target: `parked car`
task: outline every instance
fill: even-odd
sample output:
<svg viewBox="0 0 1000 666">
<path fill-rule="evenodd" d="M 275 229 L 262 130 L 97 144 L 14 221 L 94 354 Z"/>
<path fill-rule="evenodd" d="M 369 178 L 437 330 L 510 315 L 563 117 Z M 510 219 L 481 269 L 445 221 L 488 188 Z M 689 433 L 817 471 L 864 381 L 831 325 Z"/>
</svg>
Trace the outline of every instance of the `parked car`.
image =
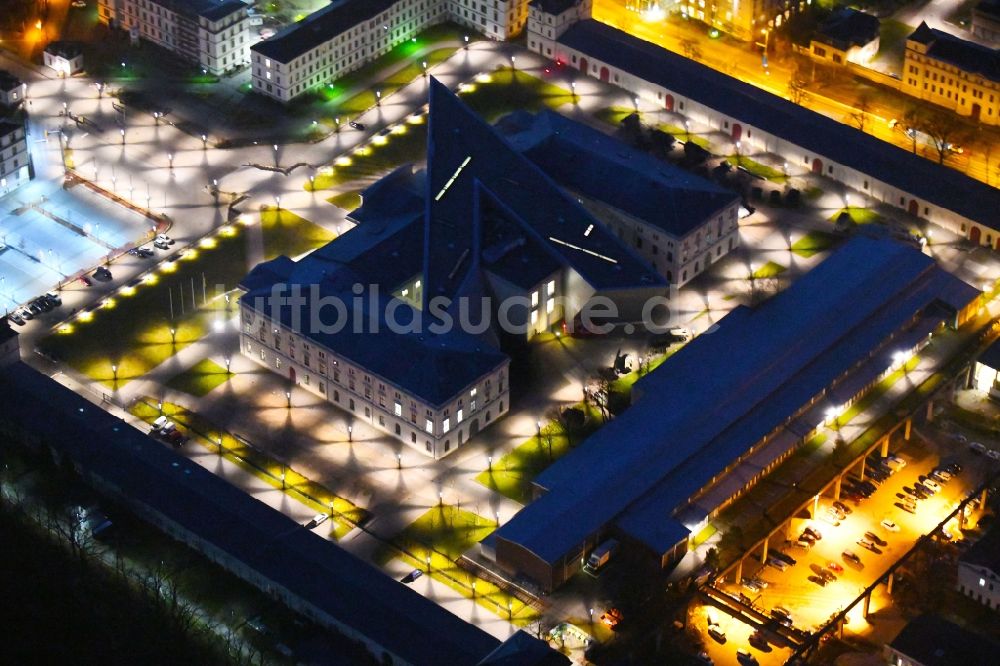
<svg viewBox="0 0 1000 666">
<path fill-rule="evenodd" d="M 826 578 L 821 576 L 815 575 L 811 575 L 807 577 L 809 581 L 820 586 L 821 587 L 825 587 L 828 582 Z"/>
<path fill-rule="evenodd" d="M 860 566 L 862 562 L 859 556 L 852 551 L 848 550 L 842 551 L 842 557 L 846 560 Z"/>
<path fill-rule="evenodd" d="M 1000 461 L 1000 450 L 996 450 L 990 449 L 992 450 L 987 451 L 986 456 L 994 460 Z"/>
<path fill-rule="evenodd" d="M 156 234 L 155 240 L 167 243 L 169 245 L 175 245 L 175 240 L 165 234 Z"/>
<path fill-rule="evenodd" d="M 406 584 L 413 583 L 416 579 L 420 578 L 423 574 L 422 570 L 418 569 L 414 569 L 405 575 L 400 581 Z"/>
<path fill-rule="evenodd" d="M 80 281 L 86 286 L 89 287 L 93 285 L 93 283 L 92 279 L 88 276 L 85 275 L 80 277 Z"/>
<path fill-rule="evenodd" d="M 756 576 L 751 579 L 756 585 L 762 589 L 766 589 L 769 585 L 768 581 L 763 579 L 758 576 Z"/>
<path fill-rule="evenodd" d="M 154 240 L 153 244 L 157 249 L 166 250 L 170 249 L 169 243 L 158 240 Z"/>
<path fill-rule="evenodd" d="M 25 324 L 25 320 L 16 313 L 18 312 L 13 312 L 8 314 L 8 320 L 12 322 L 17 325 L 22 326 Z"/>
<path fill-rule="evenodd" d="M 956 462 L 946 465 L 945 469 L 953 475 L 957 475 L 961 473 L 963 469 L 962 465 Z"/>
<path fill-rule="evenodd" d="M 940 485 L 931 478 L 924 475 L 920 475 L 918 479 L 920 483 L 929 488 L 935 493 L 940 491 Z"/>
<path fill-rule="evenodd" d="M 768 643 L 764 634 L 758 630 L 751 634 L 748 640 L 751 646 L 764 651 L 768 650 Z"/>
<path fill-rule="evenodd" d="M 915 514 L 916 512 L 915 508 L 908 504 L 904 504 L 900 502 L 895 502 L 894 504 L 896 507 L 908 512 L 908 513 Z"/>
<path fill-rule="evenodd" d="M 900 528 L 897 524 L 888 518 L 884 518 L 880 523 L 882 527 L 889 531 L 894 532 L 899 532 Z"/>
<path fill-rule="evenodd" d="M 736 656 L 737 660 L 741 666 L 757 666 L 759 662 L 757 660 L 750 652 L 743 648 L 739 648 L 736 652 Z"/>
<path fill-rule="evenodd" d="M 59 294 L 52 292 L 47 292 L 41 297 L 53 305 L 53 307 L 58 307 L 62 305 L 62 300 Z"/>
<path fill-rule="evenodd" d="M 803 532 L 811 536 L 815 540 L 822 540 L 822 533 L 816 528 L 812 526 L 808 526 L 804 528 Z"/>
<path fill-rule="evenodd" d="M 873 542 L 866 538 L 859 538 L 856 543 L 860 546 L 876 554 L 881 554 L 882 552 Z"/>
<path fill-rule="evenodd" d="M 329 518 L 329 514 L 321 512 L 317 514 L 311 519 L 305 525 L 307 529 L 311 529 L 318 526 L 322 524 Z"/>
<path fill-rule="evenodd" d="M 359 123 L 355 121 L 350 121 L 349 126 L 354 129 L 362 131 L 366 129 L 366 125 Z"/>
<path fill-rule="evenodd" d="M 772 549 L 772 556 L 776 557 L 784 561 L 789 565 L 793 566 L 798 562 L 794 558 L 787 554 L 777 549 Z"/>
<path fill-rule="evenodd" d="M 709 624 L 707 630 L 708 634 L 719 643 L 726 643 L 726 636 L 720 626 L 716 624 Z"/>
<path fill-rule="evenodd" d="M 987 449 L 982 443 L 978 442 L 970 442 L 969 447 L 973 453 L 980 454 L 980 455 L 985 453 Z"/>
<path fill-rule="evenodd" d="M 868 531 L 865 533 L 865 537 L 876 544 L 881 547 L 887 546 L 887 542 L 880 537 L 872 531 Z"/>
<path fill-rule="evenodd" d="M 928 486 L 919 482 L 914 484 L 914 490 L 922 494 L 926 497 L 934 496 L 935 491 Z"/>
<path fill-rule="evenodd" d="M 838 563 L 832 561 L 828 561 L 826 567 L 831 571 L 838 573 L 843 573 L 844 569 L 843 566 Z"/>
<path fill-rule="evenodd" d="M 852 512 L 852 509 L 842 502 L 838 501 L 833 501 L 833 506 L 843 513 L 849 516 Z"/>
<path fill-rule="evenodd" d="M 746 589 L 750 591 L 756 593 L 760 593 L 761 589 L 754 580 L 750 579 L 743 579 L 741 582 L 741 586 Z"/>
<path fill-rule="evenodd" d="M 770 612 L 770 616 L 783 624 L 790 625 L 793 623 L 789 609 L 779 605 L 773 607 Z"/>
<path fill-rule="evenodd" d="M 788 568 L 788 564 L 782 560 L 774 557 L 770 557 L 766 562 L 766 564 L 780 571 L 784 571 Z"/>
</svg>

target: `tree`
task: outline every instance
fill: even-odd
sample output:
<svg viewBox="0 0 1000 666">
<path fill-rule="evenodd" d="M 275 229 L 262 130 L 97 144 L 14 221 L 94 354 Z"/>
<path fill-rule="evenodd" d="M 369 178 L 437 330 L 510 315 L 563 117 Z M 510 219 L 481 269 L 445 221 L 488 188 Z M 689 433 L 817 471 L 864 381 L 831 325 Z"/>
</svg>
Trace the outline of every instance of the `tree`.
<svg viewBox="0 0 1000 666">
<path fill-rule="evenodd" d="M 859 96 L 857 101 L 854 106 L 854 111 L 849 114 L 849 120 L 859 131 L 864 132 L 867 124 L 869 114 L 872 108 L 872 101 L 870 93 L 864 92 Z"/>
<path fill-rule="evenodd" d="M 804 67 L 797 63 L 789 79 L 787 87 L 790 101 L 796 104 L 802 104 L 807 97 L 807 92 L 808 80 L 805 74 Z"/>
<path fill-rule="evenodd" d="M 954 113 L 934 110 L 916 114 L 914 128 L 924 133 L 937 153 L 939 164 L 943 164 L 948 157 L 957 152 L 959 138 L 963 130 L 961 122 Z"/>
<path fill-rule="evenodd" d="M 720 567 L 720 557 L 718 549 L 713 547 L 706 552 L 705 559 L 705 565 L 709 567 L 713 571 L 718 571 Z"/>
<path fill-rule="evenodd" d="M 687 58 L 698 61 L 702 59 L 702 53 L 700 49 L 700 46 L 697 40 L 690 38 L 686 38 L 679 41 L 683 52 L 683 53 Z"/>
</svg>

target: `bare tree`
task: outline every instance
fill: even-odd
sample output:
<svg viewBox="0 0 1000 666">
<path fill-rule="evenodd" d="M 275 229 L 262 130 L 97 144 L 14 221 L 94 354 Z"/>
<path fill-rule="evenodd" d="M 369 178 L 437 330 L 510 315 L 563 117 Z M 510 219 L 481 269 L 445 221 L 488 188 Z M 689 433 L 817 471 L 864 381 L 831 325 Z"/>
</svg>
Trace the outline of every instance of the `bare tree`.
<svg viewBox="0 0 1000 666">
<path fill-rule="evenodd" d="M 858 98 L 854 106 L 854 110 L 849 114 L 849 120 L 859 131 L 864 132 L 867 124 L 872 107 L 872 101 L 870 93 L 862 93 Z"/>
<path fill-rule="evenodd" d="M 957 143 L 963 131 L 962 125 L 958 117 L 952 113 L 935 110 L 917 114 L 915 128 L 926 135 L 937 154 L 939 164 L 943 164 L 949 156 L 956 153 L 958 149 Z"/>
<path fill-rule="evenodd" d="M 789 79 L 787 86 L 790 101 L 796 104 L 801 104 L 806 100 L 807 96 L 808 81 L 803 67 L 799 62 L 795 67 Z"/>
<path fill-rule="evenodd" d="M 683 52 L 683 53 L 687 58 L 698 61 L 702 59 L 702 53 L 700 49 L 700 46 L 697 40 L 690 38 L 686 38 L 679 41 Z"/>
</svg>

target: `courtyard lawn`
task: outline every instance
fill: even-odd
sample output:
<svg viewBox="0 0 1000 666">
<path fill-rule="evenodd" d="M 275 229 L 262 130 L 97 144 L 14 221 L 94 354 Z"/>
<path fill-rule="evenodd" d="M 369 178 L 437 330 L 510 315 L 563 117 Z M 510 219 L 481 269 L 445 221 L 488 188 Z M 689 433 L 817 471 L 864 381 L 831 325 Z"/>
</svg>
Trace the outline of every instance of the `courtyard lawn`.
<svg viewBox="0 0 1000 666">
<path fill-rule="evenodd" d="M 371 142 L 355 150 L 351 155 L 338 158 L 332 166 L 321 169 L 314 182 L 307 182 L 304 186 L 307 191 L 320 190 L 355 181 L 374 181 L 380 176 L 406 163 L 422 163 L 426 158 L 426 116 L 414 116 L 407 123 L 397 125 L 389 136 L 375 136 Z M 500 117 L 517 110 L 537 111 L 546 108 L 556 108 L 572 101 L 571 92 L 525 73 L 507 68 L 479 77 L 478 82 L 465 85 L 461 96 L 466 104 L 489 122 L 493 122 Z"/>
<path fill-rule="evenodd" d="M 488 468 L 475 477 L 477 482 L 519 503 L 526 504 L 531 500 L 531 481 L 540 473 L 555 461 L 564 455 L 596 429 L 600 421 L 600 415 L 596 407 L 587 405 L 587 420 L 581 432 L 572 434 L 568 433 L 559 422 L 552 421 L 542 427 L 540 436 L 536 434 L 526 440 L 511 451 L 492 463 L 492 468 Z M 576 408 L 583 409 L 583 404 L 577 404 Z"/>
<path fill-rule="evenodd" d="M 879 222 L 883 219 L 879 214 L 872 210 L 867 208 L 851 206 L 839 209 L 834 214 L 830 216 L 830 220 L 836 223 L 842 214 L 846 212 L 855 224 L 866 224 Z"/>
<path fill-rule="evenodd" d="M 727 162 L 732 165 L 741 167 L 753 175 L 775 183 L 785 183 L 788 179 L 786 175 L 780 170 L 766 165 L 744 155 L 737 156 L 733 155 L 726 158 Z"/>
<path fill-rule="evenodd" d="M 356 210 L 361 205 L 362 201 L 360 190 L 350 190 L 334 196 L 327 199 L 327 201 L 340 208 L 349 212 Z"/>
<path fill-rule="evenodd" d="M 606 107 L 599 110 L 594 114 L 596 118 L 613 126 L 618 127 L 625 118 L 637 112 L 634 108 L 630 107 L 620 106 L 614 106 Z M 678 128 L 682 134 L 685 131 L 681 128 Z M 640 112 L 640 120 L 643 119 Z"/>
<path fill-rule="evenodd" d="M 163 413 L 184 429 L 191 442 L 195 442 L 217 454 L 221 450 L 224 457 L 276 488 L 281 488 L 290 496 L 308 505 L 318 512 L 322 511 L 330 514 L 333 525 L 331 535 L 338 539 L 367 519 L 367 512 L 345 499 L 338 496 L 319 484 L 310 480 L 293 469 L 251 445 L 242 438 L 238 438 L 188 408 L 172 403 L 162 403 L 162 412 L 156 400 L 148 396 L 132 404 L 128 409 L 130 413 L 150 424 Z"/>
<path fill-rule="evenodd" d="M 220 294 L 234 288 L 249 270 L 245 231 L 238 226 L 226 226 L 215 236 L 204 240 L 198 249 L 188 249 L 174 260 L 164 261 L 134 286 L 125 286 L 95 309 L 79 313 L 74 320 L 40 341 L 39 346 L 44 353 L 67 363 L 76 370 L 112 389 L 144 375 L 176 353 L 205 335 L 227 305 Z M 262 230 L 266 259 L 282 254 L 297 256 L 334 238 L 332 233 L 288 211 L 269 209 L 262 212 Z"/>
<path fill-rule="evenodd" d="M 280 255 L 295 257 L 327 243 L 336 236 L 332 232 L 303 218 L 288 210 L 266 206 L 261 208 L 261 218 L 266 258 L 270 259 Z"/>
<path fill-rule="evenodd" d="M 810 231 L 792 244 L 790 249 L 794 253 L 803 258 L 809 258 L 819 253 L 830 249 L 837 241 L 837 236 L 823 231 Z"/>
<path fill-rule="evenodd" d="M 202 397 L 228 380 L 230 374 L 225 367 L 219 365 L 209 359 L 204 359 L 187 370 L 173 377 L 166 383 L 167 387 L 186 393 L 195 397 Z"/>
<path fill-rule="evenodd" d="M 784 266 L 772 261 L 768 261 L 768 262 L 756 269 L 752 274 L 752 278 L 757 279 L 762 279 L 775 278 L 788 269 Z"/>
<path fill-rule="evenodd" d="M 455 561 L 465 552 L 491 533 L 497 525 L 492 521 L 451 505 L 440 505 L 430 509 L 407 527 L 391 543 L 401 551 L 399 558 L 468 598 L 474 599 L 479 605 L 501 617 L 509 618 L 515 625 L 524 626 L 538 618 L 538 612 L 488 581 L 477 577 L 456 565 Z"/>
<path fill-rule="evenodd" d="M 375 91 L 379 91 L 383 100 L 422 75 L 424 71 L 423 62 L 430 68 L 448 59 L 456 52 L 458 48 L 445 48 L 432 51 L 421 57 L 419 62 L 414 61 L 370 88 L 366 88 L 346 99 L 340 100 L 333 98 L 335 117 L 324 116 L 322 122 L 329 127 L 335 127 L 335 118 L 339 114 L 343 116 L 359 115 L 376 105 L 379 101 Z M 345 92 L 356 87 L 363 79 L 348 75 L 351 80 L 347 81 L 343 79 L 335 84 L 333 90 Z"/>
<path fill-rule="evenodd" d="M 690 132 L 685 128 L 670 124 L 661 124 L 656 127 L 662 131 L 672 135 L 680 141 L 686 142 L 689 141 L 697 145 L 706 150 L 710 149 L 710 140 L 695 133 Z"/>
</svg>

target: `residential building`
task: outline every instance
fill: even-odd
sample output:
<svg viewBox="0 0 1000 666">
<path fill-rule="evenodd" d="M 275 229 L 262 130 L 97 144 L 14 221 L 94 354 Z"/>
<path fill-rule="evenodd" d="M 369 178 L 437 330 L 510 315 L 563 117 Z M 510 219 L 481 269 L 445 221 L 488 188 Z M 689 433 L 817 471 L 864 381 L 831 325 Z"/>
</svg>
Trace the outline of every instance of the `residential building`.
<svg viewBox="0 0 1000 666">
<path fill-rule="evenodd" d="M 551 39 L 538 19 L 546 14 L 539 9 L 528 22 L 528 48 L 603 81 L 609 82 L 702 126 L 731 135 L 734 145 L 740 141 L 742 154 L 765 153 L 782 157 L 790 173 L 812 172 L 835 180 L 864 195 L 932 222 L 981 245 L 1000 248 L 1000 190 L 844 124 L 607 25 L 591 20 L 578 21 Z"/>
<path fill-rule="evenodd" d="M 78 43 L 66 41 L 53 41 L 46 46 L 43 52 L 43 61 L 44 65 L 56 71 L 60 76 L 66 77 L 76 75 L 84 70 L 84 60 L 82 48 Z"/>
<path fill-rule="evenodd" d="M 921 615 L 908 622 L 896 637 L 884 649 L 889 666 L 955 666 L 959 664 L 988 664 L 994 662 L 1000 645 L 996 641 L 970 631 L 940 617 L 932 615 Z"/>
<path fill-rule="evenodd" d="M 706 0 L 680 0 L 677 6 L 682 15 L 702 22 L 710 26 L 744 41 L 755 41 L 766 42 L 768 32 L 783 25 L 791 16 L 809 5 L 809 0 Z"/>
<path fill-rule="evenodd" d="M 991 609 L 1000 611 L 1000 529 L 993 527 L 966 551 L 958 557 L 956 588 L 965 595 Z"/>
<path fill-rule="evenodd" d="M 296 263 L 283 256 L 258 266 L 241 282 L 242 353 L 397 439 L 437 459 L 448 454 L 509 411 L 509 358 L 502 350 L 573 319 L 596 301 L 612 303 L 624 321 L 639 320 L 645 304 L 668 293 L 668 282 L 645 260 L 523 154 L 432 77 L 430 81 L 427 167 L 419 171 L 404 165 L 363 192 L 363 205 L 350 216 L 357 226 Z M 289 307 L 268 304 L 274 285 L 296 286 L 302 294 L 313 294 L 296 321 Z M 344 302 L 340 328 L 334 332 L 312 322 L 322 319 L 321 308 Z M 715 210 L 706 225 L 716 225 Z"/>
<path fill-rule="evenodd" d="M 974 36 L 987 42 L 1000 43 L 1000 0 L 982 0 L 972 9 L 972 20 L 971 31 Z"/>
<path fill-rule="evenodd" d="M 811 40 L 809 53 L 812 58 L 840 65 L 850 62 L 862 65 L 868 64 L 878 52 L 880 43 L 880 21 L 876 16 L 848 7 L 840 7 L 818 26 Z"/>
<path fill-rule="evenodd" d="M 924 22 L 907 38 L 903 66 L 901 91 L 920 99 L 928 101 L 984 124 L 995 125 L 1000 124 L 1000 50 L 989 48 L 976 43 L 964 40 L 928 26 Z"/>
<path fill-rule="evenodd" d="M 543 590 L 552 590 L 571 578 L 592 548 L 611 537 L 658 567 L 670 567 L 686 553 L 689 543 L 718 513 L 750 489 L 809 440 L 942 331 L 962 324 L 979 312 L 979 291 L 937 266 L 934 260 L 913 248 L 893 241 L 856 236 L 785 290 L 753 308 L 740 305 L 720 320 L 713 334 L 699 336 L 634 385 L 630 407 L 532 480 L 535 499 L 484 542 L 483 553 L 513 575 L 529 578 Z"/>
<path fill-rule="evenodd" d="M 0 197 L 16 189 L 30 180 L 33 175 L 27 142 L 25 124 L 20 121 L 0 119 Z"/>
<path fill-rule="evenodd" d="M 493 39 L 505 40 L 520 34 L 527 20 L 527 0 L 338 0 L 252 47 L 252 83 L 254 91 L 281 102 L 287 102 L 310 89 L 327 84 L 387 53 L 402 42 L 410 40 L 427 27 L 450 20 Z"/>
<path fill-rule="evenodd" d="M 542 40 L 550 42 L 559 38 L 566 29 L 578 22 L 591 18 L 593 0 L 533 0 L 529 6 L 528 31 L 528 45 L 531 51 L 535 51 L 547 57 L 553 57 L 551 44 L 541 45 Z"/>
<path fill-rule="evenodd" d="M 156 44 L 214 74 L 222 74 L 248 64 L 250 44 L 248 6 L 239 0 L 99 0 L 99 17 L 103 23 L 129 31 L 133 40 L 143 39 Z"/>
<path fill-rule="evenodd" d="M 981 353 L 974 366 L 973 379 L 973 385 L 975 389 L 987 394 L 992 398 L 1000 399 L 1000 341 L 996 341 Z"/>
<path fill-rule="evenodd" d="M 10 110 L 21 105 L 26 95 L 26 84 L 17 77 L 10 73 L 4 70 L 0 70 L 0 107 L 6 107 Z"/>
</svg>

